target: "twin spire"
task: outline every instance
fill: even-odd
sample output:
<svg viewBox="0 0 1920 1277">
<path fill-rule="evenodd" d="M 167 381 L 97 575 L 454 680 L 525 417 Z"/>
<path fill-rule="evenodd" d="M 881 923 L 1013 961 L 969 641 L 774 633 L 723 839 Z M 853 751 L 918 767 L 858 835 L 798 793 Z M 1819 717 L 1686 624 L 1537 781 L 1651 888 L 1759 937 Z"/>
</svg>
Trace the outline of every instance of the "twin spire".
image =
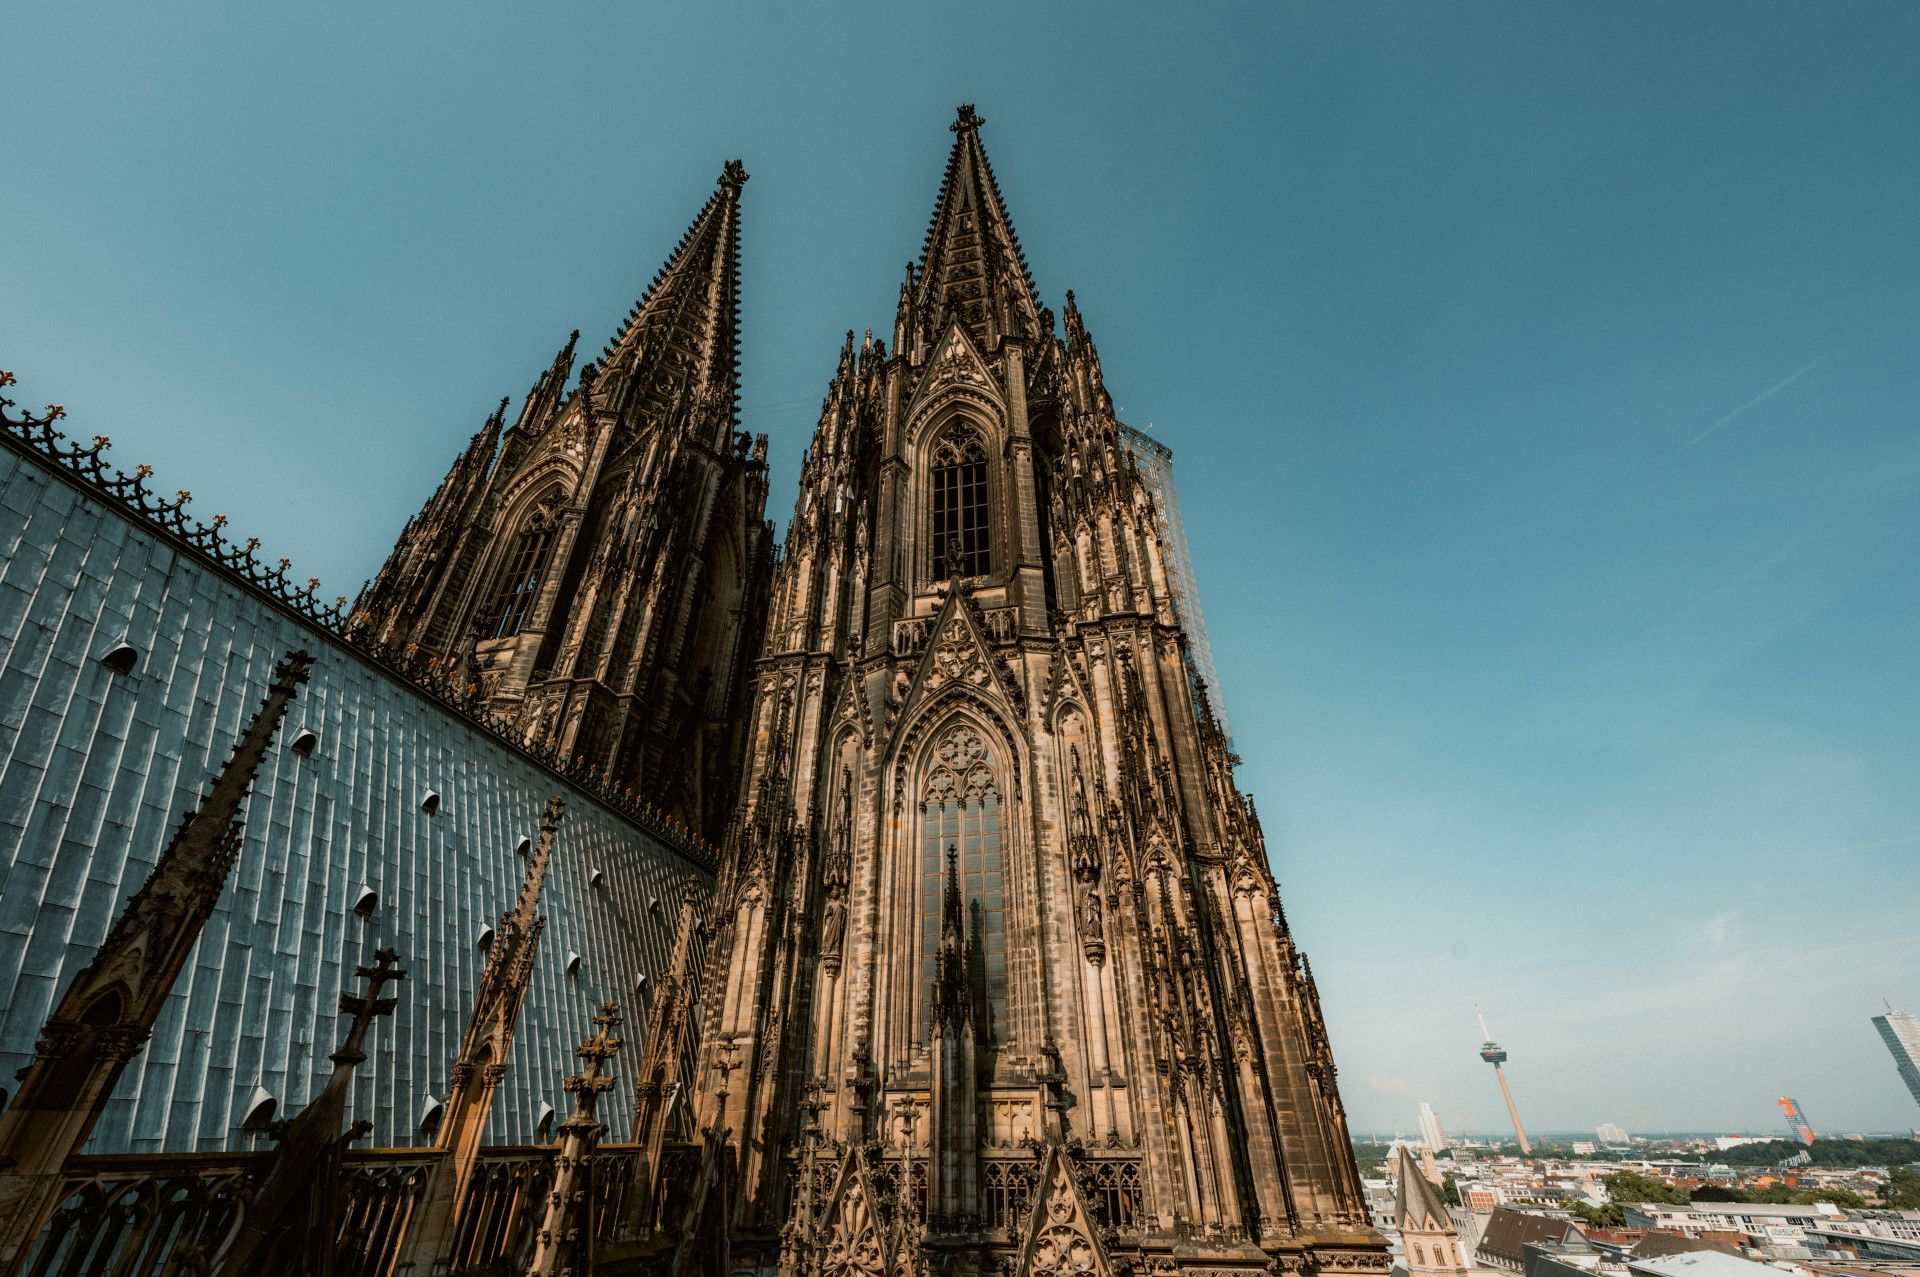
<svg viewBox="0 0 1920 1277">
<path fill-rule="evenodd" d="M 646 380 L 629 388 L 634 395 L 664 400 L 680 389 L 718 398 L 730 419 L 737 409 L 740 196 L 749 176 L 740 160 L 727 161 L 710 196 L 605 350 L 591 378 L 605 391 L 644 372 Z M 984 345 L 1001 336 L 1034 339 L 1044 336 L 1048 326 L 979 135 L 985 121 L 966 103 L 949 128 L 956 134 L 919 264 L 910 268 L 908 293 L 921 330 L 929 335 L 955 317 Z"/>
<path fill-rule="evenodd" d="M 995 336 L 1036 339 L 1045 335 L 1046 325 L 1026 264 L 979 135 L 984 122 L 972 104 L 962 104 L 950 128 L 956 135 L 918 267 L 911 269 L 908 293 L 922 333 L 930 341 L 936 329 L 944 328 L 949 314 L 958 318 L 976 340 L 989 345 Z"/>
<path fill-rule="evenodd" d="M 740 194 L 749 176 L 740 160 L 727 161 L 711 195 L 604 351 L 593 377 L 602 387 L 626 386 L 635 397 L 668 401 L 676 391 L 692 391 L 695 398 L 717 399 L 730 421 L 738 405 L 738 302 Z"/>
</svg>

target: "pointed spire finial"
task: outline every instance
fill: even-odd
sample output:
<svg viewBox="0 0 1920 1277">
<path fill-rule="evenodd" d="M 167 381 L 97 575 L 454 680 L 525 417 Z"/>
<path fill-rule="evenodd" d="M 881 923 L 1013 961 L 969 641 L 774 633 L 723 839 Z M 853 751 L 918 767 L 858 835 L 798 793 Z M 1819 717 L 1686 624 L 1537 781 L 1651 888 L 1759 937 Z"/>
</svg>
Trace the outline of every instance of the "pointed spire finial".
<svg viewBox="0 0 1920 1277">
<path fill-rule="evenodd" d="M 750 179 L 741 159 L 733 159 L 725 163 L 717 184 L 724 189 L 736 192 Z"/>
<path fill-rule="evenodd" d="M 956 120 L 948 127 L 957 134 L 976 133 L 986 120 L 978 115 L 972 102 L 959 105 Z"/>
<path fill-rule="evenodd" d="M 942 935 L 943 945 L 949 942 L 958 944 L 964 934 L 964 911 L 957 859 L 957 845 L 950 843 L 946 855 L 946 870 L 943 897 L 943 916 Z"/>
</svg>

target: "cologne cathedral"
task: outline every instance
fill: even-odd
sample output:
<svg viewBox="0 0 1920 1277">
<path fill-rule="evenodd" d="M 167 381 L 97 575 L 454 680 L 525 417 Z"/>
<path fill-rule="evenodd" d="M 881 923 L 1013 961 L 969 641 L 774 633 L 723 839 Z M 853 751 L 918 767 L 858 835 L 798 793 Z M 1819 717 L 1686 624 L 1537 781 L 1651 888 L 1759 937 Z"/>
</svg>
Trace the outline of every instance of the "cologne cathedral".
<svg viewBox="0 0 1920 1277">
<path fill-rule="evenodd" d="M 1313 980 L 1289 937 L 1257 821 L 1190 658 L 1150 491 L 1122 437 L 1097 350 L 1070 292 L 1059 322 L 1038 298 L 969 107 L 963 108 L 923 252 L 902 282 L 890 340 L 847 339 L 806 458 L 756 664 L 745 776 L 712 911 L 701 1030 L 698 1128 L 724 1144 L 733 1261 L 771 1271 L 1094 1272 L 1201 1256 L 1212 1267 L 1272 1259 L 1307 1268 L 1362 1266 L 1375 1258 Z"/>
<path fill-rule="evenodd" d="M 329 615 L 241 554 L 128 479 L 30 416 L 0 435 L 36 492 L 59 484 L 205 568 L 211 598 L 258 613 L 261 686 L 274 643 L 320 645 L 284 658 L 233 756 L 120 918 L 70 949 L 38 1044 L 0 1042 L 28 1062 L 12 1109 L 0 1091 L 0 1273 L 617 1273 L 856 1277 L 1387 1272 L 1387 1248 L 1370 1228 L 1312 974 L 1290 935 L 1252 801 L 1236 787 L 1165 458 L 1119 420 L 1090 330 L 1070 291 L 1058 316 L 1041 302 L 981 141 L 982 119 L 963 106 L 920 257 L 907 266 L 890 332 L 847 338 L 829 382 L 781 549 L 765 521 L 767 440 L 740 432 L 736 364 L 742 167 L 735 162 L 606 349 L 576 369 L 576 332 L 509 419 L 507 401 L 483 424 L 358 600 Z M 244 990 L 201 992 L 188 957 L 203 928 L 266 935 L 273 892 L 249 922 L 224 884 L 276 850 L 322 799 L 414 857 L 390 886 L 375 871 L 402 851 L 335 852 L 313 881 L 365 876 Z M 369 982 L 331 1072 L 243 1054 L 249 1024 L 291 1001 L 332 1033 L 319 983 Z M 238 1038 L 232 1065 L 193 1086 L 160 1087 L 168 989 L 215 1058 Z M 98 661 L 109 697 L 147 661 L 137 613 Z M 562 1122 L 542 1098 L 595 1007 Z M 217 1162 L 236 1129 L 279 1143 Z M 394 719 L 336 758 L 372 707 Z M 395 1047 L 371 1052 L 379 1016 L 392 1016 Z M 306 1108 L 274 1123 L 275 1087 Z"/>
</svg>

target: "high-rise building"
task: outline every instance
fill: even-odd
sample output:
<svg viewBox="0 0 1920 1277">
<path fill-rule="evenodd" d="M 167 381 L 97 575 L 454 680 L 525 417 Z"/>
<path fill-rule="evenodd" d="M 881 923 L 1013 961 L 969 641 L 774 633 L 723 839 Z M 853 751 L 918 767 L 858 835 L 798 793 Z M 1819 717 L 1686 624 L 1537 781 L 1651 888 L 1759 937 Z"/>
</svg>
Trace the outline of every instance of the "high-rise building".
<svg viewBox="0 0 1920 1277">
<path fill-rule="evenodd" d="M 1596 1136 L 1602 1144 L 1618 1145 L 1628 1143 L 1630 1138 L 1624 1128 L 1614 1123 L 1602 1123 L 1596 1129 Z"/>
<path fill-rule="evenodd" d="M 1442 1152 L 1449 1146 L 1442 1126 L 1430 1103 L 1424 1101 L 1420 1104 L 1419 1115 L 1419 1126 L 1423 1141 L 1428 1149 L 1435 1154 Z"/>
<path fill-rule="evenodd" d="M 887 1247 L 971 1272 L 1034 1263 L 1035 1247 L 1091 1273 L 1123 1259 L 1137 1270 L 1168 1264 L 1177 1237 L 1209 1237 L 1207 1269 L 1261 1271 L 1278 1254 L 1309 1268 L 1385 1269 L 1367 1217 L 1313 980 L 1285 924 L 1259 824 L 1188 659 L 1190 639 L 1153 487 L 1123 436 L 1094 343 L 1071 291 L 1058 326 L 1036 292 L 981 142 L 979 116 L 963 107 L 923 251 L 902 282 L 890 343 L 848 335 L 806 458 L 754 681 L 743 809 L 728 839 L 710 945 L 701 1074 L 698 1126 L 723 1141 L 738 1197 L 714 1217 L 737 1264 L 771 1268 L 784 1246 L 801 1272 L 823 1257 Z"/>
<path fill-rule="evenodd" d="M 1815 1140 L 1815 1133 L 1806 1119 L 1803 1111 L 1796 1100 L 1785 1096 L 1777 1098 L 1777 1104 L 1781 1109 L 1794 1136 L 1804 1144 L 1811 1145 Z"/>
<path fill-rule="evenodd" d="M 1888 1006 L 1886 1014 L 1873 1017 L 1873 1021 L 1894 1060 L 1899 1075 L 1916 1102 L 1920 1104 L 1920 1018 L 1908 1012 L 1897 1011 Z"/>
</svg>

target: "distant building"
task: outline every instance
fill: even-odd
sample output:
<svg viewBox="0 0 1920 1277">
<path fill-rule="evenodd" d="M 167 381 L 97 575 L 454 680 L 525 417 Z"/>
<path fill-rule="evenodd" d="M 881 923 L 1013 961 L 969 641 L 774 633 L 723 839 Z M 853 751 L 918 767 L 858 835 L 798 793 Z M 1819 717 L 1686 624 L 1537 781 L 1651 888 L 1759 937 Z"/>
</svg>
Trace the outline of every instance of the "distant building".
<svg viewBox="0 0 1920 1277">
<path fill-rule="evenodd" d="M 1628 1260 L 1628 1272 L 1636 1277 L 1766 1277 L 1779 1271 L 1770 1265 L 1710 1249 L 1705 1249 L 1664 1255 L 1654 1258 Z"/>
<path fill-rule="evenodd" d="M 1896 1011 L 1890 1008 L 1885 1015 L 1873 1017 L 1872 1021 L 1885 1042 L 1901 1078 L 1916 1102 L 1920 1104 L 1920 1018 L 1908 1012 Z"/>
<path fill-rule="evenodd" d="M 1577 1156 L 1588 1156 L 1598 1152 L 1598 1145 L 1592 1141 L 1575 1141 L 1572 1145 L 1572 1151 Z"/>
<path fill-rule="evenodd" d="M 1659 1228 L 1696 1236 L 1706 1233 L 1738 1233 L 1753 1237 L 1785 1238 L 1783 1230 L 1800 1231 L 1813 1224 L 1824 1224 L 1843 1218 L 1843 1212 L 1832 1203 L 1788 1204 L 1731 1202 L 1723 1203 L 1699 1203 L 1689 1206 L 1669 1206 L 1650 1203 L 1622 1203 L 1622 1210 L 1628 1227 Z"/>
<path fill-rule="evenodd" d="M 1449 1145 L 1440 1121 L 1429 1103 L 1421 1102 L 1419 1114 L 1419 1125 L 1423 1140 L 1429 1150 L 1435 1154 L 1443 1152 Z"/>
<path fill-rule="evenodd" d="M 1920 1265 L 1920 1240 L 1867 1231 L 1858 1224 L 1835 1223 L 1805 1230 L 1809 1246 L 1817 1255 L 1860 1261 Z"/>
<path fill-rule="evenodd" d="M 1527 1250 L 1530 1243 L 1566 1244 L 1579 1245 L 1584 1241 L 1580 1230 L 1570 1218 L 1563 1215 L 1550 1215 L 1500 1207 L 1494 1211 L 1483 1232 L 1475 1256 L 1483 1264 L 1515 1272 L 1524 1271 L 1528 1259 Z"/>
<path fill-rule="evenodd" d="M 1493 1212 L 1503 1200 L 1500 1190 L 1492 1186 L 1475 1184 L 1470 1186 L 1462 1186 L 1463 1203 L 1471 1210 L 1477 1213 Z"/>
<path fill-rule="evenodd" d="M 1625 1144 L 1630 1142 L 1630 1138 L 1625 1130 L 1620 1125 L 1613 1123 L 1602 1123 L 1596 1129 L 1596 1134 L 1601 1144 Z"/>
<path fill-rule="evenodd" d="M 1797 1101 L 1789 1097 L 1782 1096 L 1775 1102 L 1782 1110 L 1795 1137 L 1804 1144 L 1811 1145 L 1815 1139 L 1815 1134 Z"/>
</svg>

